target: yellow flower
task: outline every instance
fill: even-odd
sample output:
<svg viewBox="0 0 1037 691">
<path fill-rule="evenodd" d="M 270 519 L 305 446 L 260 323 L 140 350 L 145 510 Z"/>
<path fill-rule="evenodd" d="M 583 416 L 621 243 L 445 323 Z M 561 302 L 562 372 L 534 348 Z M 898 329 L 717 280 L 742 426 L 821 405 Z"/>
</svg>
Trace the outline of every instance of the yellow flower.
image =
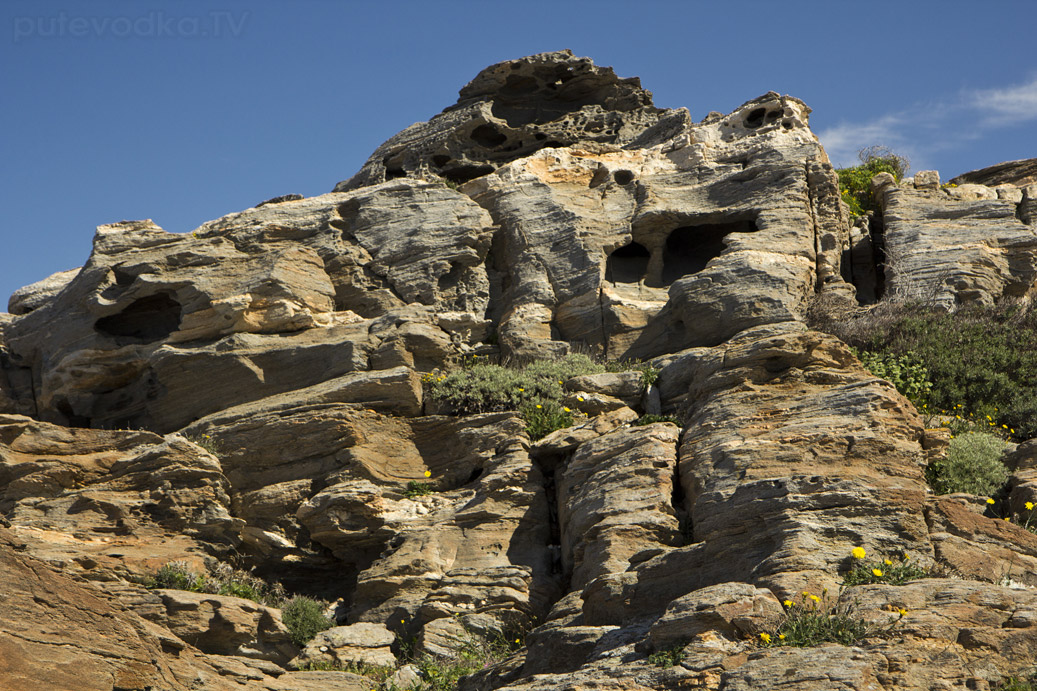
<svg viewBox="0 0 1037 691">
<path fill-rule="evenodd" d="M 785 634 L 779 634 L 779 639 L 781 640 L 785 640 L 786 636 Z"/>
<path fill-rule="evenodd" d="M 583 396 L 578 396 L 577 399 L 580 402 L 584 402 L 584 400 L 585 400 Z"/>
<path fill-rule="evenodd" d="M 884 575 L 883 574 L 882 570 L 878 568 L 874 568 L 872 571 L 873 575 L 877 577 L 881 577 Z"/>
<path fill-rule="evenodd" d="M 1007 522 L 1008 521 L 1010 521 L 1010 518 L 1006 516 L 1003 520 Z"/>
<path fill-rule="evenodd" d="M 786 600 L 782 603 L 786 608 L 790 608 L 794 606 L 794 603 L 790 600 Z"/>
<path fill-rule="evenodd" d="M 864 548 L 860 547 L 855 547 L 852 551 L 853 558 L 860 560 L 866 558 L 866 552 Z"/>
<path fill-rule="evenodd" d="M 423 475 L 427 478 L 431 477 L 431 473 L 432 474 L 430 470 L 426 470 Z"/>
<path fill-rule="evenodd" d="M 814 595 L 810 595 L 809 597 L 812 601 L 816 603 L 820 602 L 820 598 L 818 596 Z"/>
<path fill-rule="evenodd" d="M 810 595 L 811 594 L 807 591 L 803 591 L 802 593 L 802 597 L 805 598 L 809 597 Z"/>
<path fill-rule="evenodd" d="M 401 624 L 405 624 L 405 620 L 402 619 L 400 620 Z"/>
<path fill-rule="evenodd" d="M 888 566 L 892 566 L 893 564 L 893 562 L 892 561 L 888 559 L 884 559 L 884 564 Z"/>
<path fill-rule="evenodd" d="M 1032 502 L 1026 502 L 1024 506 L 1025 506 L 1026 510 L 1032 511 L 1034 508 L 1034 503 Z"/>
<path fill-rule="evenodd" d="M 986 502 L 988 505 L 992 505 L 995 504 L 995 500 L 991 498 L 987 498 Z"/>
<path fill-rule="evenodd" d="M 520 639 L 516 638 L 515 641 L 516 644 L 520 644 Z"/>
<path fill-rule="evenodd" d="M 759 636 L 762 641 L 766 644 L 769 644 L 771 641 L 771 636 L 767 633 L 760 633 Z"/>
<path fill-rule="evenodd" d="M 562 382 L 564 381 L 560 380 L 557 382 L 561 385 L 564 383 Z"/>
<path fill-rule="evenodd" d="M 910 555 L 905 553 L 902 560 L 907 561 L 910 559 Z"/>
<path fill-rule="evenodd" d="M 567 413 L 571 412 L 570 408 L 566 407 L 563 407 L 563 411 Z"/>
<path fill-rule="evenodd" d="M 524 388 L 518 388 L 518 392 L 523 392 L 525 391 Z"/>
<path fill-rule="evenodd" d="M 537 403 L 535 407 L 538 409 L 542 409 L 542 405 Z"/>
</svg>

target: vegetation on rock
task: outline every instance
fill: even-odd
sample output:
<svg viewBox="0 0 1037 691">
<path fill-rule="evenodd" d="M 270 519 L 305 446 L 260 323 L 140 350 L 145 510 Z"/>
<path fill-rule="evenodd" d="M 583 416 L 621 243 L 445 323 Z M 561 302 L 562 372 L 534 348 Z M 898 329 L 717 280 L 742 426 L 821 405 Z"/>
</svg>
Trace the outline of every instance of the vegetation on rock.
<svg viewBox="0 0 1037 691">
<path fill-rule="evenodd" d="M 296 596 L 284 603 L 282 607 L 282 621 L 289 630 L 292 642 L 301 647 L 322 631 L 332 628 L 336 623 L 324 615 L 325 605 L 317 600 L 303 596 Z"/>
<path fill-rule="evenodd" d="M 859 150 L 858 155 L 860 165 L 837 170 L 842 197 L 849 207 L 851 214 L 855 217 L 864 215 L 869 211 L 876 211 L 876 203 L 871 192 L 871 178 L 880 173 L 887 172 L 893 175 L 894 179 L 898 182 L 903 178 L 910 166 L 908 159 L 882 146 L 874 146 Z"/>
<path fill-rule="evenodd" d="M 1009 472 L 1001 459 L 1007 445 L 1005 441 L 996 435 L 984 432 L 970 432 L 956 436 L 951 440 L 946 457 L 937 459 L 930 463 L 926 472 L 928 482 L 938 494 L 965 492 L 977 495 L 995 495 L 1007 481 Z"/>
</svg>

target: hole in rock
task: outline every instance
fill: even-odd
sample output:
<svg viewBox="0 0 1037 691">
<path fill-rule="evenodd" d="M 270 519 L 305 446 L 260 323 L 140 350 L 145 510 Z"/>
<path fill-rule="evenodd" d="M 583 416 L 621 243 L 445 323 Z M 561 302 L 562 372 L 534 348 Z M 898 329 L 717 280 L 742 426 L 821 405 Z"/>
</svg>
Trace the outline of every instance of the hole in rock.
<svg viewBox="0 0 1037 691">
<path fill-rule="evenodd" d="M 385 178 L 387 181 L 389 180 L 406 177 L 406 172 L 401 168 L 386 168 L 385 174 Z"/>
<path fill-rule="evenodd" d="M 181 305 L 168 294 L 160 293 L 135 300 L 119 313 L 98 319 L 94 328 L 101 333 L 112 337 L 129 339 L 140 342 L 152 342 L 164 339 L 179 328 L 181 317 Z"/>
<path fill-rule="evenodd" d="M 457 287 L 463 271 L 465 267 L 461 264 L 457 263 L 451 263 L 451 268 L 447 273 L 440 276 L 438 280 L 438 289 L 441 291 L 446 291 Z"/>
<path fill-rule="evenodd" d="M 486 148 L 494 148 L 501 145 L 507 141 L 507 136 L 503 134 L 495 127 L 491 124 L 482 124 L 475 128 L 470 135 L 472 140 L 476 143 Z"/>
<path fill-rule="evenodd" d="M 745 128 L 756 129 L 762 125 L 767 112 L 766 108 L 761 107 L 755 109 L 748 114 L 744 121 Z"/>
<path fill-rule="evenodd" d="M 448 164 L 452 160 L 450 156 L 441 154 L 432 156 L 431 160 L 434 165 L 441 168 Z"/>
<path fill-rule="evenodd" d="M 684 276 L 703 270 L 710 260 L 719 256 L 725 248 L 724 238 L 731 233 L 755 232 L 757 229 L 753 221 L 745 221 L 680 227 L 672 231 L 668 237 L 664 246 L 662 282 L 667 285 Z"/>
<path fill-rule="evenodd" d="M 626 185 L 632 182 L 634 178 L 633 172 L 626 170 L 619 170 L 615 172 L 613 177 L 617 184 L 622 185 Z"/>
<path fill-rule="evenodd" d="M 643 279 L 647 272 L 650 256 L 649 252 L 642 244 L 632 242 L 615 250 L 609 255 L 606 266 L 606 279 L 616 283 L 637 283 Z"/>
<path fill-rule="evenodd" d="M 441 172 L 442 177 L 455 183 L 461 184 L 482 176 L 493 172 L 496 169 L 490 165 L 463 165 Z"/>
</svg>

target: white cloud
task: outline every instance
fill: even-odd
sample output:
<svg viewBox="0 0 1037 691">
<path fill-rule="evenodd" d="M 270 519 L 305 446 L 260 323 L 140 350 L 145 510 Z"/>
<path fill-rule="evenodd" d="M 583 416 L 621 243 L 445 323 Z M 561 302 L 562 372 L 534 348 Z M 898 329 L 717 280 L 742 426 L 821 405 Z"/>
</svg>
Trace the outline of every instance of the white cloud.
<svg viewBox="0 0 1037 691">
<path fill-rule="evenodd" d="M 857 151 L 872 145 L 886 146 L 910 158 L 913 170 L 923 170 L 931 166 L 935 154 L 956 149 L 967 142 L 989 136 L 995 130 L 1037 120 L 1037 76 L 1031 82 L 998 88 L 965 90 L 955 97 L 931 102 L 918 102 L 898 111 L 859 123 L 844 123 L 816 132 L 835 167 L 857 165 Z"/>
<path fill-rule="evenodd" d="M 1005 88 L 995 89 L 975 90 L 967 94 L 969 106 L 981 112 L 988 112 L 983 122 L 989 126 L 1001 126 L 1021 123 L 1037 118 L 1037 77 L 1028 83 Z"/>
</svg>

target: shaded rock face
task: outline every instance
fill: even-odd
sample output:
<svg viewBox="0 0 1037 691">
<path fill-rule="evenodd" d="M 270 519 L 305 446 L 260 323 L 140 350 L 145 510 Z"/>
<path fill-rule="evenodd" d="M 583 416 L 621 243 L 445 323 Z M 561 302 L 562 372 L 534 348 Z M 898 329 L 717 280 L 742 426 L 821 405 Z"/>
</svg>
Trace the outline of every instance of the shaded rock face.
<svg viewBox="0 0 1037 691">
<path fill-rule="evenodd" d="M 1036 274 L 1033 241 L 1037 194 L 1020 165 L 949 188 L 931 170 L 900 186 L 875 178 L 883 215 L 849 229 L 833 169 L 808 126 L 809 107 L 772 92 L 694 124 L 685 109 L 658 109 L 640 83 L 563 51 L 494 64 L 462 89 L 457 104 L 387 140 L 355 176 L 318 198 L 284 195 L 177 236 L 143 220 L 100 226 L 88 264 L 17 291 L 0 325 L 0 688 L 284 690 L 371 689 L 371 680 L 349 672 L 290 668 L 395 664 L 402 650 L 442 657 L 489 640 L 518 650 L 462 680 L 461 689 L 984 689 L 1033 665 L 1037 536 L 985 513 L 983 498 L 931 495 L 922 470 L 947 447 L 892 385 L 867 373 L 844 344 L 801 323 L 807 298 L 825 291 L 866 301 L 882 293 L 924 295 L 947 307 L 1031 295 Z M 574 424 L 533 441 L 518 410 L 449 417 L 423 384 L 464 357 L 551 357 L 573 350 L 650 359 L 653 369 L 579 376 L 558 383 Z M 174 560 L 198 573 L 244 568 L 287 589 L 327 599 L 337 624 L 300 649 L 291 643 L 280 610 L 228 595 L 145 589 L 146 577 Z M 764 645 L 805 592 L 818 593 L 871 628 L 856 644 L 796 648 Z M 877 559 L 906 555 L 933 575 L 904 585 L 842 586 L 856 546 Z M 1013 473 L 1004 500 L 1018 512 L 1037 497 L 1037 449 L 1027 441 L 1006 457 Z M 391 677 L 399 688 L 429 682 L 407 665 Z M 890 260 L 884 276 L 869 256 L 878 245 Z"/>
</svg>

